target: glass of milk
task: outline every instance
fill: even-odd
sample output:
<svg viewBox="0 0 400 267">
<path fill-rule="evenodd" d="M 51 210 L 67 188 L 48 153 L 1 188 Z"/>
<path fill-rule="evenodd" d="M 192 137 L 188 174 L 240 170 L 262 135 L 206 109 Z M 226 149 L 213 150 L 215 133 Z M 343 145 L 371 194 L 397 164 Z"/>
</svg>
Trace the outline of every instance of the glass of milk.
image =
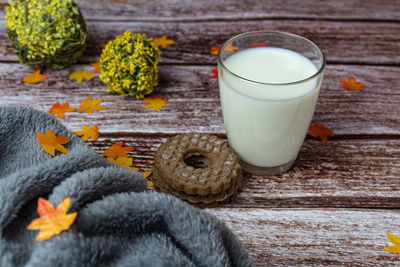
<svg viewBox="0 0 400 267">
<path fill-rule="evenodd" d="M 289 169 L 296 158 L 306 135 L 312 118 L 322 81 L 326 61 L 323 52 L 315 44 L 303 37 L 291 33 L 272 31 L 261 31 L 240 34 L 226 41 L 219 50 L 218 57 L 218 62 L 220 97 L 224 122 L 229 144 L 236 152 L 240 156 L 242 168 L 251 173 L 259 175 L 272 175 L 281 173 Z"/>
</svg>

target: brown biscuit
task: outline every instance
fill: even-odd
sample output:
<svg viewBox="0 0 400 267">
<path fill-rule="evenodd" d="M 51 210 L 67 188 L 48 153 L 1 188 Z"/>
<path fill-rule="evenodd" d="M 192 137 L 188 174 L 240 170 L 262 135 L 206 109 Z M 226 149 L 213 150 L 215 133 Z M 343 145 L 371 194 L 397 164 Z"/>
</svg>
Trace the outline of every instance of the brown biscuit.
<svg viewBox="0 0 400 267">
<path fill-rule="evenodd" d="M 202 133 L 189 133 L 178 135 L 169 139 L 159 147 L 154 157 L 153 172 L 153 180 L 155 187 L 161 191 L 173 194 L 198 206 L 211 205 L 227 201 L 240 190 L 242 183 L 242 175 L 239 163 L 239 158 L 231 148 L 229 148 L 227 142 L 214 136 Z"/>
<path fill-rule="evenodd" d="M 188 194 L 182 191 L 175 190 L 165 182 L 165 180 L 161 177 L 156 169 L 153 169 L 153 174 L 152 179 L 156 188 L 160 191 L 166 193 L 172 194 L 182 199 L 187 201 L 196 206 L 203 207 L 213 207 L 226 202 L 233 198 L 236 193 L 239 192 L 242 186 L 242 175 L 241 173 L 238 175 L 236 180 L 234 180 L 230 188 L 225 191 L 215 195 L 204 196 Z"/>
</svg>

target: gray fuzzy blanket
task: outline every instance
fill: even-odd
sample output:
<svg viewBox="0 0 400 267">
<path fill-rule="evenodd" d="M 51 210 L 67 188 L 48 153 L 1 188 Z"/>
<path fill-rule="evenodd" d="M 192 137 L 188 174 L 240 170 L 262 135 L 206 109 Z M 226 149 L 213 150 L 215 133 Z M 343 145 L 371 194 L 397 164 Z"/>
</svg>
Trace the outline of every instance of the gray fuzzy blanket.
<svg viewBox="0 0 400 267">
<path fill-rule="evenodd" d="M 0 267 L 13 266 L 253 266 L 251 259 L 225 224 L 216 218 L 171 196 L 153 192 L 146 192 L 146 181 L 140 173 L 120 167 L 109 162 L 89 148 L 80 138 L 70 132 L 49 114 L 25 108 L 3 107 L 0 111 Z M 46 198 L 56 207 L 66 196 L 71 198 L 70 212 L 78 211 L 78 216 L 70 229 L 45 241 L 35 241 L 38 231 L 27 230 L 27 225 L 38 216 L 36 210 L 38 197 Z M 36 131 L 45 134 L 47 128 L 72 140 L 65 146 L 71 153 L 51 156 L 42 149 L 36 137 Z"/>
</svg>

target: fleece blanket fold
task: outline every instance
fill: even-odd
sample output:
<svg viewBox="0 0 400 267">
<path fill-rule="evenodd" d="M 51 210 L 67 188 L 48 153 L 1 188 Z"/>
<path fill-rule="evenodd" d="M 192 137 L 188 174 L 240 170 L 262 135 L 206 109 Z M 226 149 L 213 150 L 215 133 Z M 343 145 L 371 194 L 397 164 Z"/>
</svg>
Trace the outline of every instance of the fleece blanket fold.
<svg viewBox="0 0 400 267">
<path fill-rule="evenodd" d="M 203 211 L 193 207 L 172 196 L 153 192 L 146 192 L 146 181 L 139 172 L 126 169 L 109 162 L 92 150 L 78 137 L 69 131 L 54 117 L 46 113 L 27 108 L 13 107 L 0 107 L 0 266 L 182 266 L 253 266 L 252 261 L 233 234 L 223 222 Z M 71 205 L 68 212 L 78 211 L 78 216 L 70 229 L 45 241 L 35 241 L 38 231 L 26 230 L 29 223 L 38 216 L 36 210 L 38 197 L 48 199 L 56 208 L 65 197 L 71 197 Z M 58 153 L 53 157 L 43 150 L 36 137 L 37 132 L 45 134 L 47 129 L 72 140 L 64 146 L 71 152 L 66 154 Z"/>
</svg>

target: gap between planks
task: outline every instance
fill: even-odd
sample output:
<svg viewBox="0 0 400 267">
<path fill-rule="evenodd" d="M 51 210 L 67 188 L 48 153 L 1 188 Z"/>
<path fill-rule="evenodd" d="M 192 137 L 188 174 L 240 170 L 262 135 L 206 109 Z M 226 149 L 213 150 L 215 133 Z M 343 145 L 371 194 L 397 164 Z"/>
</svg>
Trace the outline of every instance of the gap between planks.
<svg viewBox="0 0 400 267">
<path fill-rule="evenodd" d="M 265 20 L 261 21 L 217 22 L 178 23 L 174 22 L 163 23 L 155 22 L 88 22 L 89 32 L 88 48 L 81 59 L 86 62 L 97 59 L 100 55 L 101 48 L 98 46 L 107 42 L 128 29 L 134 32 L 141 32 L 150 37 L 160 36 L 166 34 L 177 43 L 162 50 L 162 62 L 171 63 L 216 64 L 216 57 L 210 54 L 211 47 L 217 46 L 236 34 L 243 32 L 269 29 L 296 33 L 311 40 L 320 46 L 327 56 L 328 62 L 361 63 L 380 65 L 378 64 L 398 65 L 400 61 L 398 53 L 400 40 L 398 34 L 400 27 L 400 23 L 371 23 L 349 22 L 345 23 L 313 21 L 296 21 Z M 0 21 L 0 60 L 16 60 L 15 54 L 6 37 L 4 21 Z"/>
<path fill-rule="evenodd" d="M 331 20 L 345 20 L 400 21 L 398 2 L 396 0 L 376 1 L 365 1 L 355 0 L 341 1 L 329 0 L 321 1 L 305 0 L 300 3 L 295 0 L 281 0 L 259 1 L 255 0 L 233 1 L 228 2 L 220 0 L 185 1 L 167 0 L 160 1 L 142 0 L 131 1 L 131 0 L 106 1 L 98 0 L 76 0 L 77 4 L 82 11 L 86 20 L 95 20 L 99 18 L 106 20 L 141 21 L 181 21 L 190 20 L 194 21 L 215 20 L 229 20 L 275 19 L 298 19 L 296 18 Z M 7 7 L 7 0 L 0 0 L 0 6 Z"/>
</svg>

